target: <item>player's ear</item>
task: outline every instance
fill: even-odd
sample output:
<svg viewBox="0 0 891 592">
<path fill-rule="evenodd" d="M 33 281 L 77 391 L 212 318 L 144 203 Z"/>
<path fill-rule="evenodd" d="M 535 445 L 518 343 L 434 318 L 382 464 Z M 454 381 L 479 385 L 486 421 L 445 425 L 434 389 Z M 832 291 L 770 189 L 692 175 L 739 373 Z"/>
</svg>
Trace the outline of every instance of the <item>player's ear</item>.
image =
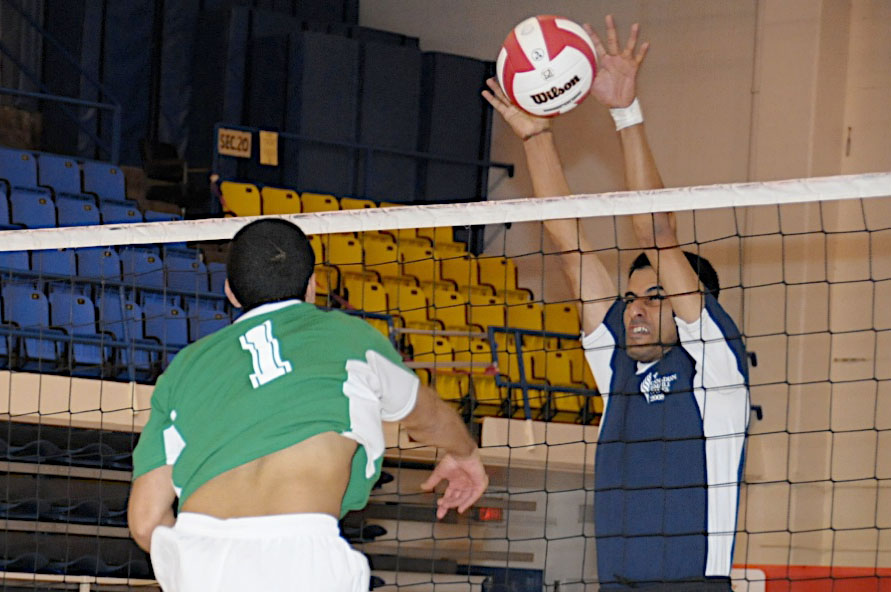
<svg viewBox="0 0 891 592">
<path fill-rule="evenodd" d="M 316 279 L 316 275 L 314 271 L 308 281 L 306 292 L 303 301 L 310 303 L 315 303 L 316 297 L 317 288 Z"/>
<path fill-rule="evenodd" d="M 242 305 L 235 296 L 231 290 L 230 285 L 227 278 L 224 285 L 224 290 L 227 297 L 230 303 L 236 308 L 242 308 Z"/>
</svg>

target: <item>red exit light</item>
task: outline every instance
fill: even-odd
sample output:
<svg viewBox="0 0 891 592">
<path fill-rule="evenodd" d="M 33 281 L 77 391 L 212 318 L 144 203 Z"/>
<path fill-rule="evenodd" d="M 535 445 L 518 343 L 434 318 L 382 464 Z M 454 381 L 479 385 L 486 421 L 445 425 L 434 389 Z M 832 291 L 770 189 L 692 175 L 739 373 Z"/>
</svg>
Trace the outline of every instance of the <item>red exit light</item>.
<svg viewBox="0 0 891 592">
<path fill-rule="evenodd" d="M 477 509 L 478 515 L 478 521 L 501 521 L 503 518 L 503 509 L 495 507 L 480 507 Z"/>
</svg>

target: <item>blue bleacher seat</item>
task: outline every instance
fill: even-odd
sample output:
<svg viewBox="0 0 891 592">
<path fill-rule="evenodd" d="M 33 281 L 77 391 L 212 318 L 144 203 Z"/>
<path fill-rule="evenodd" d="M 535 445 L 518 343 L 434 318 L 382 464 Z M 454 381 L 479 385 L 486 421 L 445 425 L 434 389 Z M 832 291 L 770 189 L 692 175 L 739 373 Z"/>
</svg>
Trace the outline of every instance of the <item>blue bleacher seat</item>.
<svg viewBox="0 0 891 592">
<path fill-rule="evenodd" d="M 224 286 L 226 278 L 226 267 L 224 263 L 214 262 L 209 262 L 207 265 L 208 273 L 210 281 L 210 289 L 212 293 L 223 294 L 224 292 Z"/>
<path fill-rule="evenodd" d="M 168 350 L 165 352 L 166 362 L 165 366 L 170 363 L 177 352 L 189 343 L 189 333 L 187 315 L 181 308 L 156 299 L 147 299 L 145 303 L 145 333 L 147 337 L 155 337 Z"/>
<path fill-rule="evenodd" d="M 202 260 L 200 251 L 193 249 L 177 249 L 167 248 L 165 252 L 163 263 L 167 274 L 167 286 L 172 289 L 193 292 L 206 292 L 208 288 L 208 279 L 207 270 Z"/>
<path fill-rule="evenodd" d="M 103 199 L 99 201 L 99 208 L 102 219 L 102 223 L 106 224 L 117 223 L 125 223 L 142 222 L 143 218 L 136 202 L 128 200 L 115 200 Z"/>
<path fill-rule="evenodd" d="M 21 227 L 18 225 L 13 225 L 11 222 L 9 203 L 7 197 L 8 192 L 6 186 L 0 186 L 0 230 L 7 230 L 19 228 Z"/>
<path fill-rule="evenodd" d="M 97 195 L 102 200 L 126 200 L 124 173 L 119 168 L 105 162 L 85 161 L 82 168 L 83 176 L 83 191 Z"/>
<path fill-rule="evenodd" d="M 37 165 L 34 155 L 26 151 L 17 150 L 5 148 L 0 148 L 0 180 L 4 180 L 9 187 L 37 188 L 38 184 Z"/>
<path fill-rule="evenodd" d="M 165 289 L 163 263 L 156 249 L 144 247 L 126 247 L 121 249 L 120 254 L 124 281 L 129 285 L 138 288 L 150 288 L 161 290 Z"/>
<path fill-rule="evenodd" d="M 56 201 L 57 217 L 59 226 L 68 226 L 97 225 L 101 223 L 99 212 L 93 199 L 85 195 L 76 195 L 75 194 L 57 194 Z"/>
<path fill-rule="evenodd" d="M 87 278 L 99 278 L 120 281 L 121 277 L 121 262 L 118 254 L 112 247 L 92 247 L 90 248 L 80 248 L 75 251 L 77 264 L 77 271 L 79 276 Z"/>
<path fill-rule="evenodd" d="M 57 289 L 52 291 L 49 297 L 51 323 L 66 330 L 70 336 L 94 339 L 99 337 L 96 331 L 96 318 L 94 305 L 88 297 L 74 289 Z M 72 341 L 68 342 L 67 357 L 68 368 L 74 375 L 95 376 L 102 376 L 107 365 L 111 360 L 111 349 L 95 344 Z"/>
<path fill-rule="evenodd" d="M 229 316 L 227 312 L 215 306 L 211 303 L 203 302 L 195 302 L 190 305 L 188 309 L 189 337 L 189 341 L 193 342 L 222 328 L 230 324 Z"/>
<path fill-rule="evenodd" d="M 64 335 L 62 331 L 48 328 L 50 324 L 49 307 L 45 295 L 31 286 L 8 284 L 2 287 L 4 322 L 13 323 L 22 329 L 29 329 L 40 332 L 38 336 L 15 339 L 16 354 L 23 364 L 22 368 L 27 370 L 50 371 L 58 368 Z"/>
<path fill-rule="evenodd" d="M 100 293 L 97 302 L 99 317 L 99 332 L 109 332 L 117 341 L 125 342 L 128 346 L 116 348 L 119 352 L 114 363 L 118 377 L 134 380 L 149 380 L 155 375 L 159 353 L 141 347 L 150 344 L 158 345 L 158 341 L 145 339 L 143 313 L 141 307 L 131 300 L 122 297 L 116 289 L 107 289 Z M 132 360 L 133 373 L 129 372 Z"/>
<path fill-rule="evenodd" d="M 29 228 L 43 228 L 56 226 L 56 209 L 49 191 L 26 188 L 13 188 L 10 197 L 11 214 L 10 219 L 13 224 L 19 224 Z"/>
<path fill-rule="evenodd" d="M 29 264 L 29 255 L 27 251 L 5 251 L 0 253 L 0 269 L 9 270 L 16 270 L 27 271 L 30 269 Z M 2 273 L 2 275 L 7 275 L 6 273 Z"/>
<path fill-rule="evenodd" d="M 57 196 L 62 193 L 73 194 L 81 194 L 81 185 L 80 168 L 74 158 L 58 155 L 40 154 L 37 161 L 38 179 L 39 185 L 51 188 Z"/>
<path fill-rule="evenodd" d="M 32 262 L 31 267 L 32 271 L 39 273 L 65 277 L 74 279 L 77 274 L 75 251 L 74 249 L 56 249 L 33 251 L 31 255 Z"/>
<path fill-rule="evenodd" d="M 144 217 L 146 222 L 178 221 L 184 219 L 180 215 L 162 212 L 159 212 L 151 210 L 144 211 Z"/>
</svg>

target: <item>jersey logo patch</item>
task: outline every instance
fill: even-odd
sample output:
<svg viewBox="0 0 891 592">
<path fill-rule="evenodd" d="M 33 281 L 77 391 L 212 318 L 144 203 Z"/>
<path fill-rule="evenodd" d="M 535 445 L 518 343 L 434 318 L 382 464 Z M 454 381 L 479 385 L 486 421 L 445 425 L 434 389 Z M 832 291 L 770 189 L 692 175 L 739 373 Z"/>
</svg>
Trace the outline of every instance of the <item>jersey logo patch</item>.
<svg viewBox="0 0 891 592">
<path fill-rule="evenodd" d="M 678 378 L 676 373 L 664 376 L 660 376 L 658 372 L 650 372 L 644 379 L 641 384 L 640 390 L 646 399 L 647 403 L 659 402 L 664 401 L 666 393 L 670 393 L 672 383 Z"/>
</svg>

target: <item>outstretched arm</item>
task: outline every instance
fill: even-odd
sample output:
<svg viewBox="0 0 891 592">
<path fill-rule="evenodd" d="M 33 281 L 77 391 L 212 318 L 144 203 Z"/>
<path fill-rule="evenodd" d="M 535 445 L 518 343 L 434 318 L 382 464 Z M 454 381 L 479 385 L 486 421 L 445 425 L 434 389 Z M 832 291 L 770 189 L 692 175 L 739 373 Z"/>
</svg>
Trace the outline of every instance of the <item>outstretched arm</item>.
<svg viewBox="0 0 891 592">
<path fill-rule="evenodd" d="M 601 323 L 617 293 L 615 281 L 596 254 L 587 238 L 578 231 L 578 221 L 571 219 L 545 221 L 545 230 L 560 253 L 561 269 L 573 294 L 580 294 L 582 327 L 586 333 L 591 333 Z M 571 193 L 562 166 L 548 119 L 531 116 L 512 104 L 504 94 L 497 81 L 493 78 L 487 81 L 491 91 L 483 91 L 483 96 L 502 116 L 518 137 L 522 139 L 535 196 L 544 197 L 567 195 Z"/>
<path fill-rule="evenodd" d="M 401 422 L 412 439 L 422 444 L 444 449 L 447 454 L 438 463 L 432 474 L 422 485 L 423 490 L 432 491 L 443 479 L 449 482 L 443 496 L 438 500 L 437 518 L 442 519 L 452 507 L 462 514 L 482 495 L 488 485 L 488 477 L 479 456 L 477 447 L 460 418 L 438 395 L 433 389 L 420 384 L 414 409 Z"/>
<path fill-rule="evenodd" d="M 672 306 L 678 316 L 689 322 L 699 318 L 701 307 L 699 279 L 678 245 L 674 213 L 632 215 L 633 226 L 640 246 L 644 248 L 661 284 L 672 299 Z M 635 54 L 640 25 L 634 23 L 624 48 L 620 48 L 613 18 L 610 14 L 606 18 L 607 43 L 606 47 L 589 24 L 585 26 L 594 43 L 599 59 L 599 71 L 592 88 L 592 94 L 603 104 L 613 110 L 629 109 L 636 100 L 636 76 L 649 48 L 648 42 L 642 44 Z M 625 166 L 625 181 L 628 190 L 660 189 L 664 186 L 648 142 L 644 125 L 642 121 L 618 130 Z"/>
</svg>

